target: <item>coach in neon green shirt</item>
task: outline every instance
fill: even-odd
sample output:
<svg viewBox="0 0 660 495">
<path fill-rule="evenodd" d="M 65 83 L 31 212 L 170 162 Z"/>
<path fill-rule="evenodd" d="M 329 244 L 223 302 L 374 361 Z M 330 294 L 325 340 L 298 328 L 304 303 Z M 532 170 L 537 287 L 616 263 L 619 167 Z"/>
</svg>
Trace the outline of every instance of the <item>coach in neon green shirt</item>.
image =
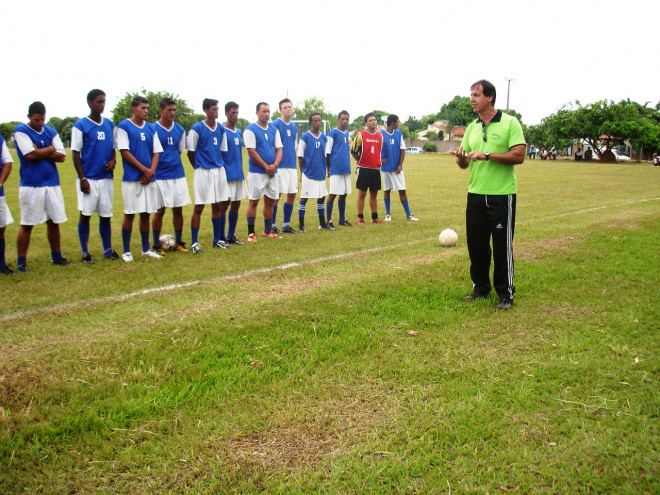
<svg viewBox="0 0 660 495">
<path fill-rule="evenodd" d="M 453 153 L 460 168 L 470 167 L 470 174 L 466 214 L 466 229 L 468 248 L 471 262 L 470 273 L 473 284 L 473 292 L 464 299 L 471 301 L 489 296 L 491 285 L 489 274 L 491 255 L 494 263 L 493 286 L 499 298 L 497 308 L 503 310 L 511 309 L 515 290 L 513 281 L 514 269 L 512 241 L 514 233 L 517 186 L 514 165 L 524 163 L 526 147 L 520 123 L 517 119 L 495 109 L 496 91 L 491 82 L 480 80 L 471 86 L 471 103 L 473 111 L 480 116 L 467 127 L 461 146 Z"/>
</svg>

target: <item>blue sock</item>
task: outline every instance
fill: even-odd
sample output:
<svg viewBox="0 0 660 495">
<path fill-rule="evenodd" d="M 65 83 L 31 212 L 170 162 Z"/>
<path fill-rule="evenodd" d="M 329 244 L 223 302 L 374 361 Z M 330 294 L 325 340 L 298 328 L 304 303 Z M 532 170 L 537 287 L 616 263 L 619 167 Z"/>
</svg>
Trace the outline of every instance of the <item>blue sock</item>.
<svg viewBox="0 0 660 495">
<path fill-rule="evenodd" d="M 177 244 L 180 244 L 182 241 L 182 229 L 175 229 L 175 240 Z"/>
<path fill-rule="evenodd" d="M 238 217 L 238 212 L 230 212 L 232 211 L 228 212 L 228 231 L 227 236 L 228 238 L 235 237 L 235 230 L 237 225 Z"/>
<path fill-rule="evenodd" d="M 333 209 L 334 202 L 332 201 L 327 201 L 326 207 L 327 211 L 327 217 L 328 223 L 331 222 Z"/>
<path fill-rule="evenodd" d="M 22 257 L 20 256 L 18 257 L 17 258 L 17 266 L 24 265 L 26 265 L 26 257 Z"/>
<path fill-rule="evenodd" d="M 142 248 L 142 252 L 144 252 L 149 251 L 150 247 L 149 242 L 149 232 L 148 230 L 146 231 L 140 231 Z"/>
<path fill-rule="evenodd" d="M 273 230 L 272 225 L 273 225 L 272 218 L 273 217 L 264 220 L 264 231 L 265 233 L 269 233 Z"/>
<path fill-rule="evenodd" d="M 225 234 L 226 222 L 226 218 L 227 220 L 226 214 L 225 214 L 220 217 L 220 239 L 225 240 L 226 240 Z"/>
<path fill-rule="evenodd" d="M 153 236 L 153 244 L 156 245 L 160 245 L 160 235 L 161 231 L 159 230 L 154 230 L 156 229 L 152 230 Z"/>
<path fill-rule="evenodd" d="M 130 248 L 132 232 L 132 229 L 122 229 L 122 236 L 123 252 L 126 253 L 130 253 L 131 249 Z"/>
<path fill-rule="evenodd" d="M 339 215 L 339 219 L 340 223 L 345 221 L 345 211 L 346 201 L 341 199 L 338 200 Z"/>
<path fill-rule="evenodd" d="M 112 233 L 111 221 L 111 217 L 99 217 L 99 231 L 102 242 L 104 255 L 108 255 L 112 252 L 111 231 Z"/>
<path fill-rule="evenodd" d="M 299 220 L 304 221 L 304 219 L 306 211 L 306 203 L 300 201 L 298 207 L 298 212 Z"/>
<path fill-rule="evenodd" d="M 5 254 L 5 238 L 3 237 L 4 238 L 0 238 L 0 269 L 3 269 L 7 267 L 6 263 Z"/>
<path fill-rule="evenodd" d="M 403 206 L 407 217 L 409 217 L 411 216 L 411 212 L 409 206 L 407 198 L 406 200 L 402 200 L 401 202 Z"/>
<path fill-rule="evenodd" d="M 292 214 L 294 208 L 293 204 L 290 204 L 285 202 L 283 206 L 283 227 L 290 226 L 290 222 Z"/>
<path fill-rule="evenodd" d="M 220 226 L 220 219 L 219 217 L 217 218 L 212 218 L 213 232 L 213 244 L 217 243 L 220 239 L 221 235 Z"/>
<path fill-rule="evenodd" d="M 386 211 L 386 215 L 390 215 L 391 198 L 384 198 L 384 202 Z"/>
<path fill-rule="evenodd" d="M 82 251 L 84 253 L 88 252 L 88 244 L 90 232 L 90 227 L 89 223 L 82 223 L 78 222 L 78 229 L 79 239 Z"/>
<path fill-rule="evenodd" d="M 53 261 L 55 261 L 63 258 L 61 251 L 56 251 L 58 252 L 51 251 L 51 257 Z"/>
<path fill-rule="evenodd" d="M 198 236 L 199 228 L 197 228 L 191 227 L 191 244 L 199 243 L 198 242 Z"/>
<path fill-rule="evenodd" d="M 255 228 L 256 217 L 246 217 L 248 229 L 248 233 L 251 234 L 256 233 L 254 232 Z"/>
<path fill-rule="evenodd" d="M 272 225 L 276 226 L 277 224 L 277 219 L 276 221 L 277 216 L 278 206 L 279 205 L 275 204 L 273 206 Z"/>
</svg>

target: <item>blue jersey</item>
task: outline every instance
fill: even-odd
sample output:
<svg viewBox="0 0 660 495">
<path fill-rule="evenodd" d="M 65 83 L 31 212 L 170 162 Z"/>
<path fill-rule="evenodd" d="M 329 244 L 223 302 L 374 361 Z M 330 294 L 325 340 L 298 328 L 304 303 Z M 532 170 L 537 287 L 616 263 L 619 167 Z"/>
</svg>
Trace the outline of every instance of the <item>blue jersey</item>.
<svg viewBox="0 0 660 495">
<path fill-rule="evenodd" d="M 162 152 L 162 147 L 155 131 L 152 125 L 145 121 L 140 128 L 129 119 L 126 119 L 118 124 L 117 146 L 119 150 L 128 150 L 138 162 L 146 168 L 150 168 L 153 154 Z M 143 173 L 123 159 L 123 165 L 124 173 L 121 181 L 132 182 L 138 182 L 143 175 Z"/>
<path fill-rule="evenodd" d="M 382 162 L 381 171 L 384 172 L 393 172 L 397 169 L 402 151 L 402 146 L 405 151 L 405 146 L 403 139 L 402 132 L 395 128 L 394 133 L 390 134 L 385 130 L 380 131 L 383 137 L 383 141 L 381 153 Z"/>
<path fill-rule="evenodd" d="M 279 168 L 291 168 L 296 169 L 297 167 L 296 151 L 295 147 L 297 138 L 298 130 L 297 125 L 292 122 L 286 124 L 282 119 L 278 118 L 270 124 L 278 129 L 282 143 L 282 159 L 278 167 Z"/>
<path fill-rule="evenodd" d="M 52 145 L 55 145 L 54 141 L 61 142 L 57 133 L 52 127 L 44 125 L 40 134 L 26 124 L 20 124 L 15 128 L 14 133 L 17 154 L 20 162 L 20 186 L 37 187 L 58 186 L 60 183 L 58 171 L 55 163 L 46 159 L 30 160 L 25 158 L 18 141 L 15 136 L 20 133 L 26 135 L 32 143 L 35 148 L 45 148 Z"/>
<path fill-rule="evenodd" d="M 328 134 L 328 138 L 326 148 L 326 155 L 330 155 L 329 161 L 330 167 L 330 175 L 350 174 L 351 172 L 349 142 L 349 132 L 347 131 L 342 132 L 337 128 L 333 128 Z"/>
<path fill-rule="evenodd" d="M 314 136 L 309 130 L 302 135 L 299 146 L 298 156 L 304 157 L 304 162 L 302 167 L 302 171 L 307 178 L 314 180 L 324 180 L 326 176 L 325 150 L 327 141 L 326 135 L 321 132 L 318 137 Z"/>
<path fill-rule="evenodd" d="M 182 126 L 174 122 L 169 131 L 159 123 L 157 121 L 153 126 L 157 134 L 163 150 L 160 156 L 155 180 L 167 180 L 185 178 L 185 173 L 180 154 L 185 150 L 185 132 Z"/>
<path fill-rule="evenodd" d="M 111 159 L 115 158 L 114 141 L 114 125 L 111 120 L 103 118 L 100 124 L 87 117 L 86 117 L 75 122 L 71 134 L 71 150 L 79 152 L 83 171 L 86 178 L 96 180 L 109 178 L 113 178 L 113 171 L 106 170 L 105 166 Z"/>
<path fill-rule="evenodd" d="M 267 125 L 266 130 L 256 123 L 252 123 L 245 129 L 246 146 L 250 147 L 248 141 L 248 137 L 254 136 L 254 146 L 252 146 L 263 161 L 267 164 L 273 164 L 275 161 L 276 151 L 276 147 L 281 147 L 281 140 L 278 130 L 272 125 Z M 249 172 L 265 174 L 265 170 L 249 158 Z"/>
<path fill-rule="evenodd" d="M 224 166 L 221 150 L 225 129 L 222 124 L 216 123 L 215 129 L 211 130 L 204 121 L 200 121 L 192 126 L 188 138 L 188 150 L 195 152 L 195 168 L 199 168 L 212 169 Z"/>
<path fill-rule="evenodd" d="M 245 179 L 242 159 L 242 137 L 240 129 L 236 128 L 233 132 L 231 129 L 225 128 L 226 151 L 222 151 L 222 156 L 224 161 L 227 178 L 228 181 L 241 181 Z"/>
</svg>

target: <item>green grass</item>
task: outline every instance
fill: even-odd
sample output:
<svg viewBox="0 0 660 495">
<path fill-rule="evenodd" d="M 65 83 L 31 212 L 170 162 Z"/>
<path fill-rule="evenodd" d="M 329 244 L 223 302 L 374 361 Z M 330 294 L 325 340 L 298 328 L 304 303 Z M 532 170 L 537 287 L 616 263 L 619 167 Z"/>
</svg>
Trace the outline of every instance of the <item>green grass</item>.
<svg viewBox="0 0 660 495">
<path fill-rule="evenodd" d="M 393 223 L 287 237 L 196 256 L 172 254 L 163 259 L 62 268 L 50 265 L 44 227 L 35 227 L 29 257 L 30 275 L 0 279 L 0 493 L 658 493 L 660 489 L 660 407 L 659 324 L 660 174 L 651 166 L 527 162 L 517 169 L 519 188 L 515 248 L 517 293 L 513 312 L 496 312 L 494 299 L 467 304 L 461 300 L 470 290 L 463 216 L 468 175 L 443 155 L 406 156 L 410 203 L 420 223 L 406 222 L 398 201 L 393 200 Z M 64 254 L 78 261 L 73 167 L 67 162 L 60 167 L 70 221 L 62 226 Z M 436 235 L 446 227 L 460 233 L 457 248 L 440 249 Z M 6 197 L 18 220 L 16 167 Z M 200 243 L 210 246 L 210 217 L 204 216 Z M 15 224 L 7 228 L 8 258 L 14 257 Z M 118 194 L 113 228 L 118 247 L 121 200 Z M 91 245 L 97 259 L 100 253 L 94 218 Z M 349 219 L 355 218 L 355 194 L 348 201 Z M 245 237 L 244 215 L 240 215 L 239 236 Z"/>
</svg>

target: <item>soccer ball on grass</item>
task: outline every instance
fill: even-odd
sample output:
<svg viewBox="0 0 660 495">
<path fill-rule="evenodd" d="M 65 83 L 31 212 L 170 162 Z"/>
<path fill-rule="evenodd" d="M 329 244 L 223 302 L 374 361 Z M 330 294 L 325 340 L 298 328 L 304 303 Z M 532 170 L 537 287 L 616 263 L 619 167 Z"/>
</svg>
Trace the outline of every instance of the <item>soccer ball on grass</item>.
<svg viewBox="0 0 660 495">
<path fill-rule="evenodd" d="M 160 236 L 159 240 L 162 250 L 168 252 L 174 251 L 176 246 L 176 242 L 174 236 L 167 234 L 163 234 L 165 235 Z"/>
<path fill-rule="evenodd" d="M 444 229 L 439 235 L 439 241 L 441 246 L 446 247 L 451 247 L 456 245 L 458 240 L 458 235 L 454 230 L 450 229 Z"/>
</svg>

